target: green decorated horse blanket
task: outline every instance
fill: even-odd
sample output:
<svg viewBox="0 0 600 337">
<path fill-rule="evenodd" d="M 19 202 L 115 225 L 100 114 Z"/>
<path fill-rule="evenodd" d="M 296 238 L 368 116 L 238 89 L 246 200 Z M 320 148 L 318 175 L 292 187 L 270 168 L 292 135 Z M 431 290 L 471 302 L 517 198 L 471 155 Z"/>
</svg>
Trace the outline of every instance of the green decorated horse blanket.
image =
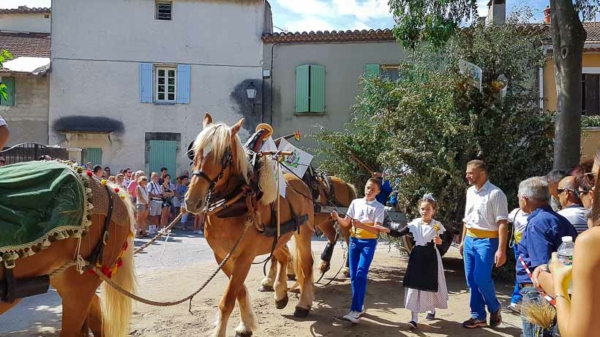
<svg viewBox="0 0 600 337">
<path fill-rule="evenodd" d="M 87 178 L 81 168 L 57 162 L 34 161 L 0 167 L 0 260 L 11 261 L 21 257 L 30 256 L 49 246 L 51 242 L 71 237 L 80 237 L 87 227 L 88 197 L 84 183 Z"/>
</svg>

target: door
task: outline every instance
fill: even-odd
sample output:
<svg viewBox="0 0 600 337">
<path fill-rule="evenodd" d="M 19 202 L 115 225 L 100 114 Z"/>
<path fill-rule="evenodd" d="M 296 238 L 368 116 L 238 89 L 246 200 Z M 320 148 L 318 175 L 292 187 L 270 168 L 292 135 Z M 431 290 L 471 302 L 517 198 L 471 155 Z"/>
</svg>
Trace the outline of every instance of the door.
<svg viewBox="0 0 600 337">
<path fill-rule="evenodd" d="M 149 140 L 149 156 L 148 160 L 149 166 L 149 175 L 153 172 L 160 173 L 160 169 L 165 166 L 168 170 L 168 173 L 172 176 L 171 181 L 174 181 L 176 174 L 176 163 L 177 141 L 167 140 Z"/>
<path fill-rule="evenodd" d="M 93 168 L 96 165 L 102 165 L 102 148 L 85 148 L 82 152 L 82 157 L 83 159 L 82 164 L 84 165 L 89 162 L 90 162 Z"/>
</svg>

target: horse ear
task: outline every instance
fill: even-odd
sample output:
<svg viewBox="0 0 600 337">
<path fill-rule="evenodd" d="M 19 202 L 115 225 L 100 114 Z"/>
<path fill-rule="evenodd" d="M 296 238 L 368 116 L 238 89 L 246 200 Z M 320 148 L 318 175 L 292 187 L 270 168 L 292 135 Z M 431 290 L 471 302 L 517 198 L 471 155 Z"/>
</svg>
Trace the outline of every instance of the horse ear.
<svg viewBox="0 0 600 337">
<path fill-rule="evenodd" d="M 233 136 L 237 134 L 241 128 L 244 122 L 244 118 L 241 118 L 236 124 L 231 127 L 231 131 L 232 135 Z"/>
<path fill-rule="evenodd" d="M 211 115 L 207 112 L 204 117 L 203 122 L 203 126 L 204 128 L 213 123 L 213 120 Z"/>
</svg>

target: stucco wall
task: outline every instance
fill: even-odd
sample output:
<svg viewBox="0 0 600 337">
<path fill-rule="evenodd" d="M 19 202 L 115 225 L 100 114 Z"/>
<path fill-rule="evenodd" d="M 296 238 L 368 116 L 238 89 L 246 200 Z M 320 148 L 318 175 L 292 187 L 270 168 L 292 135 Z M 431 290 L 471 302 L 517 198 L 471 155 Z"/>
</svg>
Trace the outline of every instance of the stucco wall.
<svg viewBox="0 0 600 337">
<path fill-rule="evenodd" d="M 50 33 L 51 29 L 51 18 L 44 18 L 45 14 L 0 14 L 0 30 L 4 31 L 27 32 L 31 32 Z"/>
<path fill-rule="evenodd" d="M 544 104 L 544 110 L 555 111 L 557 103 L 557 98 L 555 77 L 554 66 L 554 61 L 552 58 L 548 58 L 544 68 L 544 95 L 545 99 Z M 592 53 L 588 52 L 583 54 L 582 65 L 583 68 L 598 68 L 600 71 L 600 53 Z"/>
<path fill-rule="evenodd" d="M 188 168 L 189 160 L 184 155 L 188 145 L 201 130 L 204 113 L 211 112 L 215 120 L 232 124 L 245 116 L 247 123 L 241 135 L 244 139 L 260 120 L 259 107 L 254 114 L 245 96 L 245 88 L 251 79 L 260 90 L 261 83 L 263 47 L 261 37 L 265 15 L 263 1 L 258 1 L 251 5 L 240 5 L 221 2 L 190 0 L 173 2 L 173 21 L 155 20 L 155 2 L 144 0 L 111 0 L 99 1 L 53 0 L 52 72 L 50 96 L 50 143 L 71 147 L 102 147 L 104 164 L 116 169 L 124 167 L 147 170 L 146 145 L 146 133 L 181 133 L 181 142 L 177 151 L 177 174 Z M 161 105 L 150 103 L 140 103 L 140 62 L 191 65 L 190 104 Z M 69 142 L 66 136 L 53 129 L 54 121 L 69 116 L 108 117 L 124 124 L 123 132 L 106 135 L 72 135 Z"/>
<path fill-rule="evenodd" d="M 288 44 L 273 45 L 265 44 L 265 62 L 267 70 L 273 61 L 272 76 L 266 85 L 272 87 L 272 108 L 270 104 L 271 100 L 269 89 L 265 89 L 265 122 L 271 120 L 275 131 L 275 137 L 291 134 L 296 130 L 300 130 L 302 134 L 307 135 L 318 131 L 317 124 L 331 130 L 341 130 L 346 122 L 350 121 L 352 108 L 356 101 L 356 97 L 361 91 L 359 77 L 364 75 L 365 65 L 370 63 L 379 64 L 398 64 L 404 57 L 404 52 L 399 44 L 392 42 L 363 42 L 357 43 Z M 295 74 L 296 66 L 303 64 L 317 64 L 325 66 L 326 74 L 325 105 L 326 113 L 320 116 L 308 113 L 295 114 L 295 97 L 296 91 Z M 310 148 L 316 146 L 315 142 L 304 136 L 299 145 Z M 271 60 L 271 48 L 275 59 Z"/>
<path fill-rule="evenodd" d="M 584 128 L 582 131 L 581 159 L 582 161 L 586 160 L 593 159 L 597 150 L 600 149 L 600 128 Z"/>
<path fill-rule="evenodd" d="M 0 106 L 0 113 L 6 120 L 9 125 L 11 133 L 7 146 L 11 146 L 17 144 L 25 142 L 34 142 L 42 144 L 47 144 L 48 140 L 48 111 L 49 107 L 48 98 L 48 77 L 44 76 L 22 75 L 0 74 L 0 76 L 7 77 L 14 77 L 16 90 L 15 95 L 15 105 L 10 107 L 6 106 Z"/>
</svg>

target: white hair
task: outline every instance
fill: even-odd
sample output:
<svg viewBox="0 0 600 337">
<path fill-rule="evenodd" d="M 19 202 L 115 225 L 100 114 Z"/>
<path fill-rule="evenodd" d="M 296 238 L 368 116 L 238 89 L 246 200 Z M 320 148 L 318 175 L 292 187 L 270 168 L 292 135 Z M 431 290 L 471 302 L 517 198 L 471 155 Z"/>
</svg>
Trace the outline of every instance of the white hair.
<svg viewBox="0 0 600 337">
<path fill-rule="evenodd" d="M 545 202 L 549 202 L 550 198 L 549 186 L 547 180 L 543 177 L 533 177 L 522 181 L 519 185 L 518 193 L 519 197 L 523 197 L 531 200 L 535 200 Z"/>
</svg>

